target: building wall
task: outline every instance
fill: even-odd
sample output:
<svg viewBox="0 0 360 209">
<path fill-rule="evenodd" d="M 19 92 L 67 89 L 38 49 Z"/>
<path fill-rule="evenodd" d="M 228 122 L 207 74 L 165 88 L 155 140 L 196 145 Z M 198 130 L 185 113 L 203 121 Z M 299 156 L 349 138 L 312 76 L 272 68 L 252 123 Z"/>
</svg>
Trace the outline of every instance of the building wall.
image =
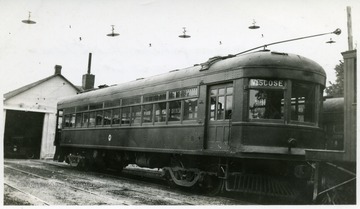
<svg viewBox="0 0 360 209">
<path fill-rule="evenodd" d="M 11 108 L 16 108 L 14 109 L 20 108 L 29 111 L 33 110 L 35 111 L 52 112 L 56 112 L 56 105 L 59 98 L 71 95 L 76 94 L 76 89 L 70 84 L 59 76 L 56 76 L 47 81 L 36 86 L 9 99 L 5 100 L 4 107 Z"/>
<path fill-rule="evenodd" d="M 77 94 L 77 90 L 69 83 L 60 76 L 55 76 L 48 80 L 15 96 L 8 99 L 4 101 L 4 110 L 13 110 L 24 111 L 41 112 L 45 113 L 43 129 L 42 133 L 41 146 L 40 159 L 48 158 L 52 158 L 55 152 L 55 148 L 53 142 L 55 137 L 56 119 L 56 109 L 57 103 L 61 98 L 72 95 Z M 3 120 L 4 124 L 6 120 L 6 112 L 4 112 L 4 116 Z"/>
</svg>

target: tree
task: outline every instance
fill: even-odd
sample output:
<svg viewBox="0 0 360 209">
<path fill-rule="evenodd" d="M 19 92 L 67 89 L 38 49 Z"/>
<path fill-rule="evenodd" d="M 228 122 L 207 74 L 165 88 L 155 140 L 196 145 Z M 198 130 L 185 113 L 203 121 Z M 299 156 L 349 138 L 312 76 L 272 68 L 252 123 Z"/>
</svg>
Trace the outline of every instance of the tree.
<svg viewBox="0 0 360 209">
<path fill-rule="evenodd" d="M 343 61 L 340 60 L 340 64 L 336 65 L 334 69 L 335 70 L 336 78 L 335 83 L 333 83 L 330 81 L 329 80 L 330 86 L 326 87 L 325 92 L 328 95 L 326 96 L 339 97 L 343 97 L 344 95 L 344 65 Z"/>
</svg>

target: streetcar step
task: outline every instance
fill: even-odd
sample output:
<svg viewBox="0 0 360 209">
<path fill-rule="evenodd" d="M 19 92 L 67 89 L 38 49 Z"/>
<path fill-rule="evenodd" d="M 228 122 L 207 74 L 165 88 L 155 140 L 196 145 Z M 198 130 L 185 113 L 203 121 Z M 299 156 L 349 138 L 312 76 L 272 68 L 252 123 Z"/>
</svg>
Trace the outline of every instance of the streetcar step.
<svg viewBox="0 0 360 209">
<path fill-rule="evenodd" d="M 270 196 L 285 197 L 293 197 L 297 196 L 297 193 L 288 182 L 283 181 L 267 176 L 251 174 L 235 173 L 231 173 L 228 177 L 225 183 L 225 187 L 227 191 L 248 193 L 266 195 Z"/>
</svg>

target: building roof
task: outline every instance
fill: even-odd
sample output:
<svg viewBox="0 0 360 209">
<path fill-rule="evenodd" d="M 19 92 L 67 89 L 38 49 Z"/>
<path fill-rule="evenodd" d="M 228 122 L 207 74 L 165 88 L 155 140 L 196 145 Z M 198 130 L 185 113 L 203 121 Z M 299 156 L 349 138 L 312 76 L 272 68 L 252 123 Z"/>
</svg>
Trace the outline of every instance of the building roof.
<svg viewBox="0 0 360 209">
<path fill-rule="evenodd" d="M 58 76 L 67 82 L 74 88 L 79 92 L 83 91 L 82 87 L 76 86 L 73 84 L 67 79 L 62 75 L 58 73 L 48 77 L 35 82 L 24 86 L 9 92 L 4 94 L 4 99 L 7 100 L 15 96 L 28 90 L 45 82 L 53 78 Z"/>
</svg>

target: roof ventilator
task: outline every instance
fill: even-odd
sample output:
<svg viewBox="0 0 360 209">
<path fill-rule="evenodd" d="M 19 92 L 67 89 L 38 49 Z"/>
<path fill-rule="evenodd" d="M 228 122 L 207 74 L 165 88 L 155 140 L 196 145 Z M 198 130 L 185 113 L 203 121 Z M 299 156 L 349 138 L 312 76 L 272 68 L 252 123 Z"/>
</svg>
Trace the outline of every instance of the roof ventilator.
<svg viewBox="0 0 360 209">
<path fill-rule="evenodd" d="M 230 55 L 226 56 L 216 56 L 211 58 L 207 61 L 203 63 L 199 64 L 201 65 L 201 67 L 200 71 L 208 70 L 213 64 L 219 61 L 229 58 L 235 57 L 235 55 L 228 54 Z"/>
</svg>

